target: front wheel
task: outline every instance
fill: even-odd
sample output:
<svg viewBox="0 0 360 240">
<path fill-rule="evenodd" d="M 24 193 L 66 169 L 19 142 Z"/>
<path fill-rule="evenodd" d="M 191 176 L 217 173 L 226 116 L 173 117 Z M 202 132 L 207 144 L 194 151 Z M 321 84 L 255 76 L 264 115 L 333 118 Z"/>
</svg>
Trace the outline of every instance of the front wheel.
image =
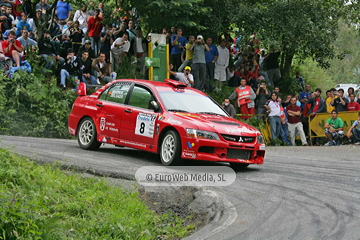
<svg viewBox="0 0 360 240">
<path fill-rule="evenodd" d="M 160 151 L 160 158 L 163 165 L 168 166 L 175 165 L 179 165 L 183 162 L 180 156 L 181 152 L 181 143 L 180 138 L 178 133 L 172 130 L 168 130 L 165 134 L 162 141 Z"/>
<path fill-rule="evenodd" d="M 86 117 L 80 122 L 77 134 L 79 146 L 83 149 L 88 150 L 95 150 L 99 148 L 101 144 L 101 143 L 96 140 L 97 135 L 96 128 L 96 127 L 93 121 L 90 117 Z"/>
</svg>

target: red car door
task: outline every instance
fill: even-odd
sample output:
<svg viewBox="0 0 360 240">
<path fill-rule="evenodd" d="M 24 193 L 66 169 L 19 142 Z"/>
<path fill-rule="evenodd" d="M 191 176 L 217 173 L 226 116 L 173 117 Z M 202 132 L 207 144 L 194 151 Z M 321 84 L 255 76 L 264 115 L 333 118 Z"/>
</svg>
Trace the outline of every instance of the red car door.
<svg viewBox="0 0 360 240">
<path fill-rule="evenodd" d="M 110 140 L 114 141 L 114 140 L 119 138 L 121 129 L 121 124 L 122 116 L 124 112 L 124 105 L 127 94 L 130 88 L 131 84 L 125 84 L 121 82 L 117 82 L 104 91 L 99 98 L 96 105 L 98 109 L 96 120 L 97 118 L 98 134 L 101 142 L 107 142 Z"/>
<path fill-rule="evenodd" d="M 120 138 L 126 140 L 132 144 L 135 142 L 138 143 L 154 145 L 155 143 L 154 137 L 156 129 L 156 123 L 159 113 L 155 113 L 150 107 L 150 102 L 155 99 L 152 93 L 148 88 L 141 86 L 135 85 L 129 97 L 128 98 L 128 102 L 124 109 L 121 127 Z M 138 145 L 138 146 L 145 148 L 145 145 Z"/>
</svg>

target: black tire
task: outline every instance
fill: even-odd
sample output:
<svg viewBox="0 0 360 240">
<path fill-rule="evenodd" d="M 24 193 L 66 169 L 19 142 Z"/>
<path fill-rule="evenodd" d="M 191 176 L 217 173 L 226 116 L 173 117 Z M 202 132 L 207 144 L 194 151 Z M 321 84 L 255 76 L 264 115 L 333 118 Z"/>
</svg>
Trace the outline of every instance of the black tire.
<svg viewBox="0 0 360 240">
<path fill-rule="evenodd" d="M 249 166 L 249 164 L 241 163 L 230 163 L 230 165 L 234 170 L 238 170 L 245 169 Z"/>
<path fill-rule="evenodd" d="M 161 145 L 160 148 L 160 158 L 163 165 L 168 166 L 178 165 L 182 165 L 183 161 L 183 159 L 181 159 L 181 141 L 179 135 L 176 131 L 170 130 L 168 131 L 167 131 L 162 139 Z"/>
<path fill-rule="evenodd" d="M 101 143 L 96 140 L 97 136 L 97 135 L 96 127 L 93 121 L 90 117 L 85 117 L 80 123 L 78 129 L 77 134 L 79 146 L 83 149 L 88 150 L 95 150 L 99 148 L 101 144 Z"/>
</svg>

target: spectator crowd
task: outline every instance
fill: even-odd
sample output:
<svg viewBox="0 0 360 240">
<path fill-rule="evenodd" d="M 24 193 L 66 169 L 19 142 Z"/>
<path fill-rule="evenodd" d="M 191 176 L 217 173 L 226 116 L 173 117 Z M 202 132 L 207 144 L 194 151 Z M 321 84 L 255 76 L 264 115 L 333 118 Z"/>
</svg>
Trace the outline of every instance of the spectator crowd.
<svg viewBox="0 0 360 240">
<path fill-rule="evenodd" d="M 162 32 L 170 49 L 170 65 L 168 70 L 173 78 L 178 80 L 201 91 L 210 91 L 221 92 L 224 84 L 235 89 L 222 104 L 224 109 L 234 118 L 237 108 L 240 113 L 240 118 L 246 120 L 255 115 L 262 120 L 268 119 L 273 140 L 278 139 L 289 145 L 295 145 L 295 137 L 299 134 L 302 145 L 309 145 L 309 133 L 308 118 L 312 118 L 318 113 L 332 113 L 323 130 L 329 142 L 325 145 L 341 145 L 344 136 L 353 136 L 355 142 L 360 144 L 360 118 L 351 128 L 348 133 L 344 134 L 342 121 L 336 114 L 345 111 L 360 111 L 360 95 L 352 87 L 345 93 L 343 89 L 330 89 L 326 91 L 326 99 L 321 98 L 322 90 L 318 88 L 313 91 L 308 83 L 307 85 L 299 70 L 295 73 L 294 81 L 301 90 L 295 95 L 282 93 L 279 88 L 281 76 L 279 68 L 279 57 L 283 49 L 271 47 L 268 51 L 260 48 L 260 42 L 255 33 L 247 39 L 237 33 L 236 38 L 231 38 L 229 32 L 215 38 L 198 35 L 183 36 L 183 28 L 172 27 L 168 29 L 164 28 Z M 20 67 L 28 51 L 36 50 L 44 61 L 43 68 L 44 73 L 59 76 L 60 88 L 65 89 L 72 84 L 76 86 L 79 82 L 84 82 L 88 85 L 96 85 L 109 82 L 116 77 L 116 73 L 121 67 L 126 58 L 136 65 L 138 72 L 145 76 L 146 72 L 145 61 L 151 36 L 144 37 L 141 29 L 130 11 L 120 18 L 117 13 L 125 11 L 120 8 L 114 9 L 112 23 L 104 26 L 104 4 L 100 3 L 96 6 L 92 0 L 73 13 L 73 7 L 63 0 L 57 2 L 54 18 L 44 23 L 49 15 L 46 11 L 51 8 L 47 0 L 41 0 L 36 6 L 36 14 L 30 19 L 27 5 L 18 0 L 2 0 L 0 15 L 0 62 L 11 62 L 11 67 Z M 246 47 L 240 47 L 245 41 Z M 316 139 L 312 144 L 319 144 Z M 285 96 L 282 100 L 280 95 Z"/>
</svg>

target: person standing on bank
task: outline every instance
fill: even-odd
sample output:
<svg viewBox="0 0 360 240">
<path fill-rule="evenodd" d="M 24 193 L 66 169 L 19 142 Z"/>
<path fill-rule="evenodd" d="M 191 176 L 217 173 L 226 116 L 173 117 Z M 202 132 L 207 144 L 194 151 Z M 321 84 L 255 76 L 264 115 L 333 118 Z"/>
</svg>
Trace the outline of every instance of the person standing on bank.
<svg viewBox="0 0 360 240">
<path fill-rule="evenodd" d="M 240 113 L 244 115 L 239 118 L 246 120 L 255 114 L 255 105 L 254 101 L 256 97 L 256 95 L 252 88 L 245 83 L 247 83 L 245 78 L 242 78 L 240 84 L 228 98 L 231 100 L 237 99 L 237 104 L 240 108 Z"/>
</svg>

